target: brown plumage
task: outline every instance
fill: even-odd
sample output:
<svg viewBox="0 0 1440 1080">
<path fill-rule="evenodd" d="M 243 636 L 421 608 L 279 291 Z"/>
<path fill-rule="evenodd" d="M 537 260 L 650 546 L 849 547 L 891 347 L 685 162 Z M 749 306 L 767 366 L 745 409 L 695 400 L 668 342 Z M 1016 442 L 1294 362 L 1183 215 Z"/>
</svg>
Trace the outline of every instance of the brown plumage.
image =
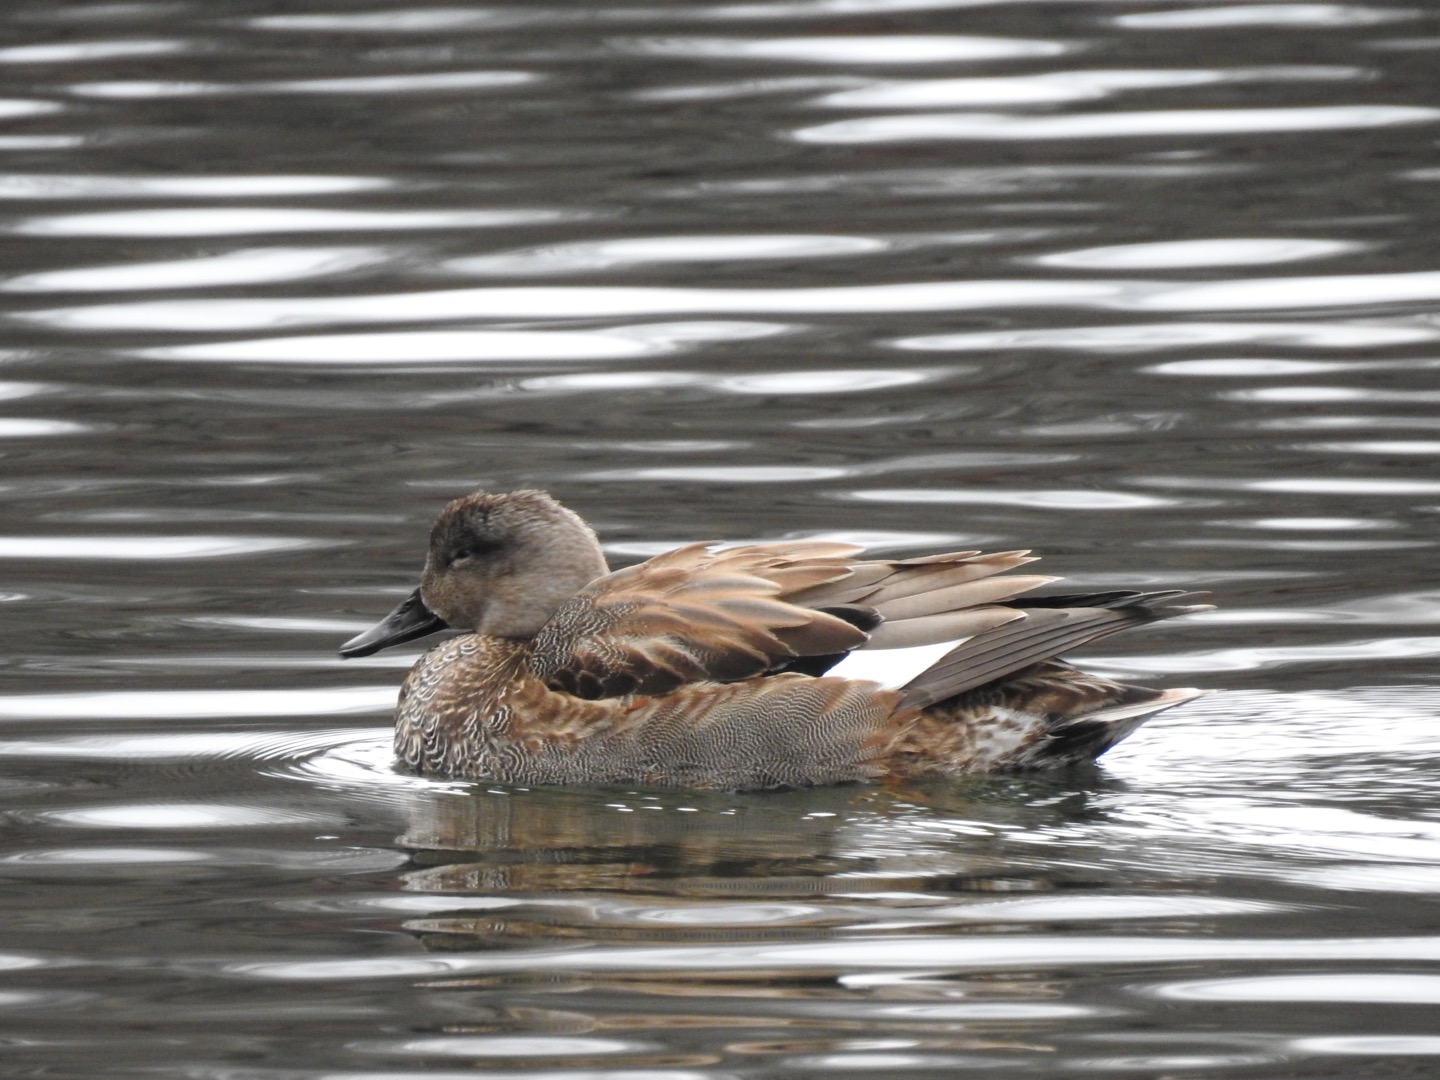
<svg viewBox="0 0 1440 1080">
<path fill-rule="evenodd" d="M 1177 592 L 1114 592 L 1027 598 L 1028 591 L 1055 579 L 1009 573 L 1033 560 L 1024 552 L 959 552 L 905 560 L 863 560 L 856 545 L 806 541 L 716 549 L 696 543 L 610 573 L 590 527 L 541 491 L 477 493 L 447 504 L 434 525 L 420 588 L 379 625 L 342 646 L 342 655 L 357 656 L 449 626 L 471 632 L 443 642 L 416 662 L 401 689 L 396 721 L 395 754 L 406 768 L 425 775 L 536 784 L 634 783 L 661 786 L 751 789 L 1060 765 L 1095 759 L 1155 713 L 1204 693 L 1128 686 L 1079 672 L 1054 658 L 1076 646 L 1141 623 L 1208 608 Z M 894 687 L 848 674 L 860 657 L 924 646 L 924 668 Z"/>
</svg>

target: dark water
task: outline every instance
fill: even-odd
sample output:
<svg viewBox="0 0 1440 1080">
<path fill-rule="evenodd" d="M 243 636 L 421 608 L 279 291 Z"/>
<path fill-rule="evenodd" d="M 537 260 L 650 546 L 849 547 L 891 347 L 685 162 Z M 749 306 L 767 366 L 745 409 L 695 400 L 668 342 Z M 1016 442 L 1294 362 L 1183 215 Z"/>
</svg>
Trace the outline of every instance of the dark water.
<svg viewBox="0 0 1440 1080">
<path fill-rule="evenodd" d="M 1440 1072 L 1440 576 L 1440 265 L 1440 23 L 1431 4 L 810 0 L 641 6 L 11 0 L 0 15 L 0 496 L 0 782 L 5 828 L 0 999 L 5 1075 L 273 1080 L 483 1076 L 623 1080 L 929 1075 L 1426 1078 Z M 685 540 L 838 536 L 898 555 L 940 546 L 1033 547 L 1074 584 L 1211 589 L 1222 609 L 1092 650 L 1098 670 L 1227 691 L 1161 718 L 1087 773 L 753 796 L 468 788 L 399 777 L 389 769 L 387 713 L 409 656 L 340 663 L 333 648 L 408 592 L 437 505 L 474 487 L 548 487 L 596 522 L 619 563 Z"/>
</svg>

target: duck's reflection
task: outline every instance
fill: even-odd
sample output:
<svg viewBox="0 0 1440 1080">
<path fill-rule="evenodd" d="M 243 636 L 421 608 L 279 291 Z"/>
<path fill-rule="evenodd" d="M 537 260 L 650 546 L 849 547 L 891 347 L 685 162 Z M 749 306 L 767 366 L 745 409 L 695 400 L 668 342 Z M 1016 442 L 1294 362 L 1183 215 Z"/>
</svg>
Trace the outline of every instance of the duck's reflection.
<svg viewBox="0 0 1440 1080">
<path fill-rule="evenodd" d="M 914 932 L 937 925 L 932 909 L 968 896 L 993 900 L 996 894 L 1046 893 L 1081 883 L 1082 871 L 1056 863 L 1052 846 L 1030 853 L 1025 840 L 1103 815 L 1093 796 L 1118 786 L 1095 769 L 1040 777 L 990 777 L 895 787 L 848 786 L 775 793 L 658 792 L 629 789 L 520 788 L 437 792 L 414 802 L 401 844 L 411 852 L 412 866 L 400 880 L 405 891 L 476 897 L 475 904 L 406 923 L 431 949 L 488 949 L 535 938 L 649 942 L 797 940 L 847 932 Z"/>
</svg>

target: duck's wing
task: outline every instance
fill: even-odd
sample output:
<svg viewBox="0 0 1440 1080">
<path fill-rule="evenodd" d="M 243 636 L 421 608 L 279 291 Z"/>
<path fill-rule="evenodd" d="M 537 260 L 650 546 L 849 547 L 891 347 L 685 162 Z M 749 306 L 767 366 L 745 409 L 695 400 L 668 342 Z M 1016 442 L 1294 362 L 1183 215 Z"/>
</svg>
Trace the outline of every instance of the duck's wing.
<svg viewBox="0 0 1440 1080">
<path fill-rule="evenodd" d="M 905 704 L 925 708 L 1062 654 L 1084 644 L 1140 624 L 1213 609 L 1213 605 L 1202 602 L 1206 595 L 1172 590 L 1155 592 L 1115 592 L 1032 598 L 1014 601 L 1015 619 L 957 643 L 955 648 L 903 687 Z"/>
<path fill-rule="evenodd" d="M 867 641 L 867 633 L 841 616 L 789 602 L 788 595 L 849 576 L 856 547 L 841 544 L 795 543 L 713 550 L 704 544 L 689 545 L 597 579 L 559 608 L 532 642 L 531 671 L 553 688 L 590 699 L 631 693 L 660 694 L 697 681 L 731 682 L 758 675 L 799 656 L 845 652 Z"/>
<path fill-rule="evenodd" d="M 703 544 L 690 545 L 597 579 L 560 608 L 532 642 L 530 670 L 553 688 L 590 699 L 632 693 L 659 694 L 696 681 L 732 682 L 784 668 L 805 670 L 804 658 L 821 658 L 816 673 L 848 651 L 867 644 L 889 647 L 944 641 L 975 634 L 1020 616 L 997 603 L 1052 579 L 1015 576 L 993 581 L 986 579 L 1030 560 L 1020 551 L 985 556 L 973 551 L 901 561 L 856 561 L 860 548 L 846 544 L 801 541 L 715 550 Z"/>
<path fill-rule="evenodd" d="M 874 611 L 881 621 L 865 647 L 869 649 L 898 649 L 957 641 L 1023 617 L 1005 603 L 1030 590 L 1059 579 L 1034 575 L 1011 575 L 1006 572 L 1037 560 L 1024 550 L 987 553 L 963 551 L 907 559 L 853 562 L 849 577 L 809 587 L 788 597 L 791 602 L 813 607 L 856 606 Z"/>
</svg>

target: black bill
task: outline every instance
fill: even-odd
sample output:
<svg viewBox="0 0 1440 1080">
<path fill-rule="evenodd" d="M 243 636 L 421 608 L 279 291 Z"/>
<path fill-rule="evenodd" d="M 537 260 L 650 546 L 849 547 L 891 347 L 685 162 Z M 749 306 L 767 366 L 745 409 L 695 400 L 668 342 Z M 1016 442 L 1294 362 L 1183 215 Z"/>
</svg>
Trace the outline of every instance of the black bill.
<svg viewBox="0 0 1440 1080">
<path fill-rule="evenodd" d="M 446 628 L 447 624 L 425 606 L 418 588 L 375 626 L 344 643 L 339 650 L 341 658 L 356 658 L 370 655 L 384 648 L 413 640 Z"/>
</svg>

